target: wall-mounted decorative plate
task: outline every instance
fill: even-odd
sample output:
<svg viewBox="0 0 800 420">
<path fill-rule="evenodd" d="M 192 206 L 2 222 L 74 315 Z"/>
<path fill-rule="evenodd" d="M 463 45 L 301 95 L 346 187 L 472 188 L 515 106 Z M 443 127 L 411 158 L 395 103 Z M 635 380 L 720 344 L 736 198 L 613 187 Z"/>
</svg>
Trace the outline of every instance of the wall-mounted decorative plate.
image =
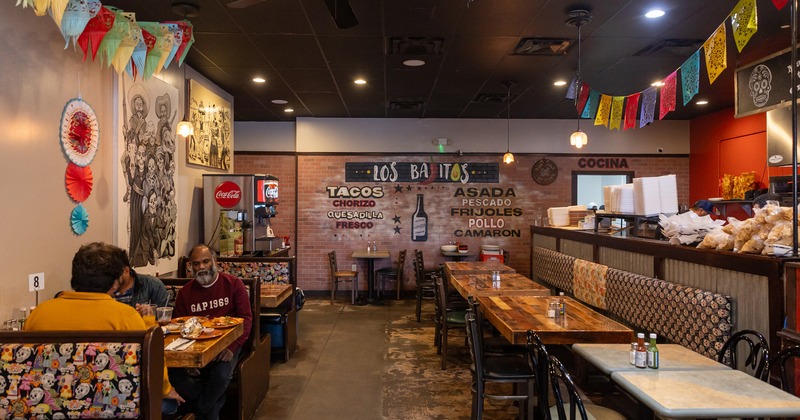
<svg viewBox="0 0 800 420">
<path fill-rule="evenodd" d="M 531 176 L 536 183 L 542 185 L 548 185 L 552 183 L 557 179 L 558 169 L 555 162 L 547 158 L 543 158 L 534 163 L 531 170 Z"/>
</svg>

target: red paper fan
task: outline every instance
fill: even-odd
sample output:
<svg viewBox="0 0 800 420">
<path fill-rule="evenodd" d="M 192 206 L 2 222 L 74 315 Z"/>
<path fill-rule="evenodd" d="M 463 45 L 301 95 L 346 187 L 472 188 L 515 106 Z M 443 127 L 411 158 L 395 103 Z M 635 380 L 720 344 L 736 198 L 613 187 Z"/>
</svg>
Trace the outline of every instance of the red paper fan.
<svg viewBox="0 0 800 420">
<path fill-rule="evenodd" d="M 67 167 L 65 175 L 65 186 L 71 198 L 76 202 L 80 203 L 85 201 L 91 193 L 93 185 L 93 174 L 89 165 L 82 167 L 70 162 Z"/>
</svg>

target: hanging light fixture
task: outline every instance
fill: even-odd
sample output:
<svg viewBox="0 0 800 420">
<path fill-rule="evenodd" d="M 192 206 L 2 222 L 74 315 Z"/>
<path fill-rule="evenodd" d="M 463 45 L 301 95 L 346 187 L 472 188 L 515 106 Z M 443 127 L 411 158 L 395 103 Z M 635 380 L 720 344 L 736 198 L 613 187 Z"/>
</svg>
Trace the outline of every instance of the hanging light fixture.
<svg viewBox="0 0 800 420">
<path fill-rule="evenodd" d="M 176 128 L 176 133 L 181 136 L 185 138 L 194 135 L 194 128 L 192 123 L 187 119 L 186 114 L 187 107 L 188 102 L 187 95 L 188 90 L 187 87 L 188 82 L 186 78 L 186 65 L 184 62 L 183 66 L 184 100 L 184 115 L 183 119 L 179 122 Z"/>
<path fill-rule="evenodd" d="M 568 12 L 568 19 L 564 22 L 570 26 L 578 27 L 578 65 L 574 87 L 576 106 L 580 96 L 581 80 L 581 27 L 592 20 L 588 10 L 579 9 Z M 570 136 L 570 145 L 580 149 L 588 143 L 588 137 L 585 132 L 581 131 L 580 126 L 581 113 L 580 109 L 577 121 L 577 129 Z"/>
<path fill-rule="evenodd" d="M 510 117 L 511 95 L 511 88 L 516 85 L 515 81 L 508 80 L 501 83 L 501 85 L 507 88 L 507 151 L 503 157 L 503 162 L 507 164 L 513 163 L 515 160 L 514 155 L 510 151 Z"/>
</svg>

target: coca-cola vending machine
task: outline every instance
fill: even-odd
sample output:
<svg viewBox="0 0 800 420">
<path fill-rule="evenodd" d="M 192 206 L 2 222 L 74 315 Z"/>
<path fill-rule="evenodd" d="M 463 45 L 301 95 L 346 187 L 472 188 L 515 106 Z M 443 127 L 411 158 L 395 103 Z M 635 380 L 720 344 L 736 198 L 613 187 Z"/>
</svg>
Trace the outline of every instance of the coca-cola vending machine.
<svg viewBox="0 0 800 420">
<path fill-rule="evenodd" d="M 271 245 L 266 247 L 260 243 L 266 241 L 271 244 L 270 240 L 274 235 L 269 225 L 270 218 L 277 214 L 275 209 L 278 199 L 278 180 L 275 176 L 260 174 L 203 174 L 204 202 L 204 242 L 221 256 L 255 255 L 264 250 L 270 250 Z"/>
</svg>

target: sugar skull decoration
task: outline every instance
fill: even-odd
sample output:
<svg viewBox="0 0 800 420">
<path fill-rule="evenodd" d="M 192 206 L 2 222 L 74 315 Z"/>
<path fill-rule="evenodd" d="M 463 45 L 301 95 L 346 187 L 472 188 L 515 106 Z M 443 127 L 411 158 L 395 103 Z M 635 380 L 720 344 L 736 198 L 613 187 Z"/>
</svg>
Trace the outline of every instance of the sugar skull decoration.
<svg viewBox="0 0 800 420">
<path fill-rule="evenodd" d="M 770 69 L 766 65 L 760 64 L 755 67 L 751 73 L 748 85 L 753 102 L 756 107 L 762 107 L 767 104 L 771 88 L 772 76 Z"/>
</svg>

